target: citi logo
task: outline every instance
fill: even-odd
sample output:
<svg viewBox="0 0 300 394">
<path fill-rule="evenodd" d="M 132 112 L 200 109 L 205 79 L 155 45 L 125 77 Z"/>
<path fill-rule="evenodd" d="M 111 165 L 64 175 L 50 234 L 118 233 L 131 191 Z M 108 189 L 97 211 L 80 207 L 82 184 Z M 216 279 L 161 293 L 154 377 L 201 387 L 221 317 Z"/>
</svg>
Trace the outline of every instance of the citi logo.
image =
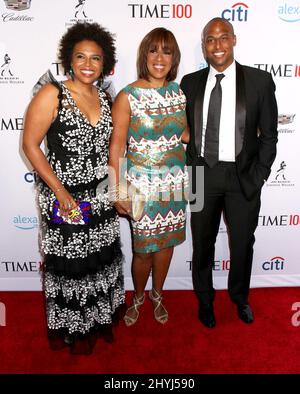
<svg viewBox="0 0 300 394">
<path fill-rule="evenodd" d="M 275 257 L 274 257 L 269 261 L 265 261 L 262 265 L 263 270 L 267 271 L 274 270 L 278 271 L 284 269 L 285 260 L 283 257 L 277 256 Z"/>
<path fill-rule="evenodd" d="M 300 7 L 298 6 L 288 5 L 290 4 L 285 3 L 285 4 L 278 7 L 278 16 L 282 21 L 289 22 L 296 22 L 300 21 Z"/>
<path fill-rule="evenodd" d="M 15 227 L 21 230 L 30 230 L 34 229 L 38 227 L 38 218 L 35 216 L 24 216 L 18 215 L 13 218 L 13 223 Z"/>
<path fill-rule="evenodd" d="M 35 183 L 37 180 L 37 174 L 34 172 L 28 172 L 24 174 L 24 178 L 25 182 L 30 183 Z"/>
<path fill-rule="evenodd" d="M 182 19 L 183 18 L 188 19 L 192 17 L 192 5 L 190 4 L 145 4 L 129 3 L 128 6 L 131 18 L 159 18 L 163 19 L 172 18 Z"/>
<path fill-rule="evenodd" d="M 244 3 L 240 2 L 233 5 L 232 5 L 230 9 L 226 9 L 222 11 L 221 16 L 222 18 L 227 20 L 230 21 L 246 22 L 248 17 L 248 10 L 249 6 Z"/>
<path fill-rule="evenodd" d="M 259 69 L 269 72 L 275 77 L 289 77 L 287 78 L 296 77 L 300 77 L 300 65 L 296 64 L 281 64 L 277 65 L 271 64 L 262 64 L 258 63 L 253 65 Z"/>
</svg>

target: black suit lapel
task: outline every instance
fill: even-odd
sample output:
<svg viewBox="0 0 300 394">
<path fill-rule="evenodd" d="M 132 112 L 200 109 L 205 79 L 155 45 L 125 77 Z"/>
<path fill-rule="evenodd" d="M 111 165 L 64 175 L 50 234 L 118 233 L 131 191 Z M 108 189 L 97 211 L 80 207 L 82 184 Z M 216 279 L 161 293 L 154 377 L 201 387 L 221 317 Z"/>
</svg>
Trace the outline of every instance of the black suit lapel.
<svg viewBox="0 0 300 394">
<path fill-rule="evenodd" d="M 245 131 L 246 113 L 246 103 L 245 86 L 245 82 L 243 68 L 240 64 L 236 62 L 236 105 L 235 128 L 235 156 L 237 157 L 241 151 L 243 144 Z"/>
<path fill-rule="evenodd" d="M 201 152 L 202 131 L 203 125 L 203 105 L 205 89 L 208 75 L 208 72 L 209 68 L 206 68 L 201 75 L 196 89 L 196 94 L 194 104 L 194 125 L 195 145 L 197 153 L 198 154 L 202 153 Z"/>
</svg>

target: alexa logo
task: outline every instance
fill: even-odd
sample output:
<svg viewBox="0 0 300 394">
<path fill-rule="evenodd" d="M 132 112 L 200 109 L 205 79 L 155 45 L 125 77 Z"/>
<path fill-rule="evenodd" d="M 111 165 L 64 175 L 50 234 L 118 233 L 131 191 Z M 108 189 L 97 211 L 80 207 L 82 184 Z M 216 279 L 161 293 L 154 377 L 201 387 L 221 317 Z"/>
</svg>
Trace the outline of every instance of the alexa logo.
<svg viewBox="0 0 300 394">
<path fill-rule="evenodd" d="M 239 2 L 232 5 L 231 8 L 223 10 L 221 14 L 221 17 L 229 21 L 236 22 L 247 22 L 248 16 L 248 10 L 249 8 L 247 4 L 240 2 Z"/>
<path fill-rule="evenodd" d="M 278 16 L 282 21 L 291 23 L 300 21 L 300 6 L 297 5 L 297 6 L 291 4 L 285 3 L 278 7 Z"/>
<path fill-rule="evenodd" d="M 284 270 L 285 263 L 285 259 L 283 257 L 277 256 L 269 260 L 271 261 L 265 261 L 262 265 L 262 269 L 265 271 L 280 271 Z"/>
<path fill-rule="evenodd" d="M 26 216 L 18 215 L 13 217 L 13 224 L 17 229 L 24 230 L 32 230 L 38 227 L 38 218 L 35 216 Z"/>
</svg>

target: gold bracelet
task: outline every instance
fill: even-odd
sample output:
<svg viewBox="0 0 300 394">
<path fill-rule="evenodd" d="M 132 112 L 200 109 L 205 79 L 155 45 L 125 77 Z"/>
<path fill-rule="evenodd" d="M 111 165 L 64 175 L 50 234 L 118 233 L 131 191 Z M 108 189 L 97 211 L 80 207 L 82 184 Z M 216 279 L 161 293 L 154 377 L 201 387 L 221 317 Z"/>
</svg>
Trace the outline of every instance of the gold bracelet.
<svg viewBox="0 0 300 394">
<path fill-rule="evenodd" d="M 56 193 L 63 190 L 63 187 L 60 187 L 58 188 L 52 191 L 55 193 Z"/>
<path fill-rule="evenodd" d="M 115 202 L 119 200 L 119 183 L 117 183 L 113 186 L 110 185 L 108 190 L 109 190 L 108 196 L 109 194 L 109 200 Z"/>
</svg>

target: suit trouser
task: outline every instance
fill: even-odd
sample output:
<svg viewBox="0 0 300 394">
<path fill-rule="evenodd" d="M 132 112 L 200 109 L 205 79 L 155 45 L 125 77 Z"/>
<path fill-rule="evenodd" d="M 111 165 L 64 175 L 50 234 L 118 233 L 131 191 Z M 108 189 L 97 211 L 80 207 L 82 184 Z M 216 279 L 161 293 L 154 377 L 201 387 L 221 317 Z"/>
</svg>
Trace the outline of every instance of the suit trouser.
<svg viewBox="0 0 300 394">
<path fill-rule="evenodd" d="M 215 244 L 222 212 L 223 212 L 228 233 L 230 254 L 230 268 L 228 278 L 228 289 L 231 300 L 235 303 L 246 303 L 248 298 L 253 255 L 254 233 L 257 226 L 260 207 L 260 189 L 251 201 L 246 199 L 241 189 L 237 173 L 236 164 L 231 162 L 219 162 L 214 168 L 204 167 L 204 206 L 201 212 L 191 212 L 191 226 L 193 241 L 193 254 L 192 273 L 194 289 L 201 303 L 213 303 L 215 293 L 212 274 L 215 256 Z"/>
</svg>

